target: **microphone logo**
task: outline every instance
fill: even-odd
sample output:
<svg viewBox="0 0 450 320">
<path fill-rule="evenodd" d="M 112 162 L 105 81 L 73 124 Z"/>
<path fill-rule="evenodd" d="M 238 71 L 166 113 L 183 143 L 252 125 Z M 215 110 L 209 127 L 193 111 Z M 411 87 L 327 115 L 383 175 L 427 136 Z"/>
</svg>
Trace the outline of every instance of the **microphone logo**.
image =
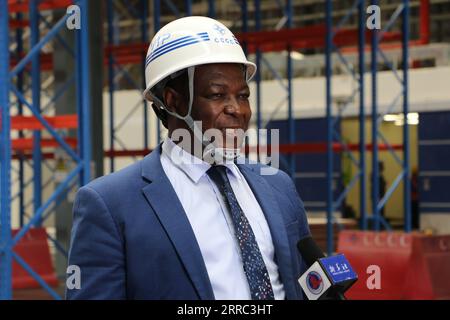
<svg viewBox="0 0 450 320">
<path fill-rule="evenodd" d="M 309 290 L 312 294 L 317 295 L 318 295 L 323 291 L 324 287 L 324 283 L 322 278 L 320 274 L 315 271 L 310 271 L 307 276 L 306 279 L 306 283 Z"/>
</svg>

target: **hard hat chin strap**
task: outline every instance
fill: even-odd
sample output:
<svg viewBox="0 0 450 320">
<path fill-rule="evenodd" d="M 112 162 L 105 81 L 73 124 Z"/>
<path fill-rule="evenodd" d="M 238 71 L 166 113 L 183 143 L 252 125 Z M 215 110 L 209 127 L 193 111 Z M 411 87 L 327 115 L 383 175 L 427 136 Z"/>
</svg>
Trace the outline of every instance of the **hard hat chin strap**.
<svg viewBox="0 0 450 320">
<path fill-rule="evenodd" d="M 195 66 L 188 68 L 189 99 L 188 113 L 183 119 L 193 133 L 195 138 L 199 141 L 201 141 L 205 149 L 203 153 L 203 160 L 208 162 L 217 164 L 222 163 L 228 161 L 233 161 L 238 157 L 240 153 L 240 149 L 229 148 L 219 147 L 214 146 L 209 140 L 203 133 L 191 116 L 194 94 L 194 78 Z"/>
<path fill-rule="evenodd" d="M 187 68 L 188 76 L 188 81 L 189 99 L 188 112 L 186 116 L 184 117 L 178 117 L 183 120 L 184 120 L 193 133 L 195 138 L 196 138 L 199 142 L 200 140 L 205 147 L 208 143 L 202 132 L 201 128 L 198 127 L 191 115 L 192 110 L 193 106 L 194 90 L 194 80 L 195 66 L 194 66 Z"/>
</svg>

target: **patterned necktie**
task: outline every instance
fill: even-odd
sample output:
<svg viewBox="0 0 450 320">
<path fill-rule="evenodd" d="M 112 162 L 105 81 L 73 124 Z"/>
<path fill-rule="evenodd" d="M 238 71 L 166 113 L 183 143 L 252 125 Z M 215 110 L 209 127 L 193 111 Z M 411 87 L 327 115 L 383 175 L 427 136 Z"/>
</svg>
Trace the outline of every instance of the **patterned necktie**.
<svg viewBox="0 0 450 320">
<path fill-rule="evenodd" d="M 274 296 L 268 272 L 250 224 L 240 206 L 232 189 L 226 173 L 226 167 L 222 166 L 212 166 L 207 172 L 208 175 L 217 186 L 223 197 L 232 219 L 237 239 L 240 247 L 244 270 L 250 289 L 252 300 L 273 300 Z"/>
</svg>

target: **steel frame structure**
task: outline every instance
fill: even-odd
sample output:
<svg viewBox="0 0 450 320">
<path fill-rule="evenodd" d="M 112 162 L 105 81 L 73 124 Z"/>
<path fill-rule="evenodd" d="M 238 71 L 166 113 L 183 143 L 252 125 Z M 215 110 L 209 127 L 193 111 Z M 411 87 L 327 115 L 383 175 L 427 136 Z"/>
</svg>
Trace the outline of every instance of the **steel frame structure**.
<svg viewBox="0 0 450 320">
<path fill-rule="evenodd" d="M 372 30 L 370 35 L 371 45 L 371 91 L 372 111 L 370 116 L 372 125 L 372 141 L 371 146 L 372 158 L 371 193 L 372 205 L 371 216 L 366 211 L 366 149 L 365 126 L 366 117 L 365 110 L 365 84 L 364 80 L 365 68 L 366 16 L 367 0 L 355 0 L 352 6 L 335 27 L 332 22 L 332 0 L 326 0 L 326 21 L 327 31 L 325 52 L 326 80 L 326 115 L 328 124 L 327 135 L 327 183 L 328 187 L 327 200 L 327 250 L 329 254 L 333 252 L 333 213 L 340 205 L 348 193 L 356 184 L 359 179 L 360 186 L 360 227 L 363 231 L 368 228 L 368 220 L 374 220 L 374 230 L 380 230 L 380 223 L 386 230 L 392 230 L 389 224 L 380 214 L 380 210 L 384 207 L 396 188 L 398 188 L 402 180 L 404 184 L 403 192 L 404 216 L 404 228 L 407 232 L 411 231 L 409 144 L 409 128 L 406 119 L 403 128 L 403 161 L 399 159 L 393 147 L 380 132 L 379 126 L 385 114 L 393 111 L 400 98 L 404 99 L 402 111 L 405 120 L 409 111 L 408 91 L 408 48 L 410 44 L 409 37 L 409 0 L 401 0 L 396 10 L 382 30 Z M 335 125 L 342 116 L 342 112 L 353 100 L 357 95 L 359 99 L 359 159 L 355 158 L 346 144 L 335 130 Z M 332 56 L 334 52 L 357 84 L 357 86 L 336 116 L 333 115 L 332 86 Z M 336 141 L 343 145 L 346 153 L 352 160 L 358 171 L 352 178 L 350 183 L 335 200 L 333 196 L 333 159 L 334 153 L 332 147 Z M 358 36 L 358 73 L 349 63 L 334 42 L 335 37 L 339 34 L 341 28 L 352 14 L 357 14 L 359 27 Z M 381 58 L 389 67 L 401 86 L 401 90 L 389 106 L 386 112 L 381 114 L 378 110 L 378 98 L 379 92 L 377 84 L 378 62 Z M 394 69 L 379 44 L 400 16 L 402 20 L 401 42 L 403 63 L 403 73 L 401 77 Z M 400 173 L 382 198 L 379 200 L 379 174 L 378 165 L 379 139 L 402 169 Z M 426 25 L 421 24 L 421 35 L 427 32 Z M 378 1 L 370 1 L 370 5 L 377 5 Z M 426 6 L 427 1 L 422 1 L 422 6 Z"/>
<path fill-rule="evenodd" d="M 39 226 L 51 213 L 51 208 L 57 206 L 77 178 L 80 185 L 86 184 L 90 179 L 91 142 L 90 137 L 90 96 L 88 23 L 87 0 L 69 1 L 47 1 L 31 0 L 26 3 L 13 0 L 0 0 L 0 79 L 1 84 L 0 93 L 1 122 L 0 145 L 1 150 L 0 155 L 1 172 L 0 181 L 0 299 L 12 299 L 12 259 L 20 265 L 55 299 L 60 299 L 59 295 L 36 273 L 24 259 L 14 252 L 14 247 L 27 233 L 32 227 Z M 59 38 L 58 33 L 65 26 L 69 15 L 65 15 L 41 38 L 39 25 L 42 19 L 38 11 L 65 8 L 73 3 L 79 6 L 82 25 L 81 29 L 72 31 L 76 33 L 74 58 L 76 63 L 75 81 L 72 80 L 51 98 L 49 105 L 54 102 L 71 83 L 76 82 L 77 94 L 77 118 L 78 135 L 76 149 L 58 131 L 54 121 L 44 117 L 45 107 L 41 109 L 41 95 L 40 79 L 42 58 L 40 54 L 42 48 L 54 38 Z M 12 150 L 15 141 L 11 139 L 12 106 L 10 102 L 10 94 L 17 96 L 18 106 L 17 114 L 22 115 L 24 105 L 32 114 L 32 120 L 39 123 L 40 129 L 33 128 L 32 150 L 33 170 L 33 214 L 26 223 L 22 215 L 26 206 L 23 202 L 23 189 L 26 185 L 23 180 L 23 163 L 27 157 L 20 157 L 19 181 L 21 190 L 20 198 L 21 228 L 13 238 L 11 231 L 11 172 Z M 43 127 L 52 137 L 52 145 L 61 147 L 75 163 L 74 168 L 45 201 L 42 201 L 42 190 L 45 185 L 42 184 L 41 169 L 44 164 L 41 148 L 44 144 L 40 131 Z M 20 23 L 21 13 L 29 11 L 29 23 L 31 34 L 30 48 L 24 56 L 11 66 L 10 51 L 10 26 L 11 14 L 16 12 Z M 31 62 L 30 77 L 32 102 L 27 101 L 23 84 L 23 73 Z M 20 57 L 23 47 L 18 40 L 18 52 Z M 57 249 L 63 250 L 54 239 L 50 239 L 55 243 Z M 16 40 L 22 37 L 19 30 Z M 21 26 L 27 25 L 22 20 Z M 19 131 L 19 137 L 24 136 Z"/>
<path fill-rule="evenodd" d="M 56 139 L 41 138 L 41 131 L 46 128 L 34 117 L 23 116 L 23 101 L 17 97 L 18 115 L 11 118 L 12 130 L 19 129 L 19 139 L 12 140 L 13 159 L 17 159 L 19 163 L 18 177 L 19 183 L 19 192 L 11 196 L 11 202 L 19 200 L 19 226 L 23 227 L 26 218 L 31 219 L 27 211 L 29 207 L 40 208 L 42 201 L 42 195 L 46 188 L 50 187 L 55 180 L 53 174 L 43 183 L 41 176 L 42 166 L 46 167 L 50 172 L 54 172 L 55 168 L 45 161 L 50 158 L 48 154 L 42 153 L 41 148 L 52 147 L 58 147 Z M 24 69 L 17 75 L 17 90 L 25 96 L 28 90 L 32 91 L 32 98 L 37 109 L 41 109 L 41 115 L 54 113 L 54 106 L 59 99 L 75 81 L 75 73 L 70 77 L 63 86 L 52 94 L 45 87 L 41 86 L 41 72 L 50 71 L 51 63 L 50 54 L 41 54 L 39 59 L 37 54 L 32 60 L 31 72 L 27 74 Z M 15 66 L 23 56 L 23 32 L 21 28 L 30 26 L 30 46 L 37 43 L 42 27 L 51 30 L 51 25 L 40 11 L 44 9 L 61 8 L 70 3 L 66 1 L 60 1 L 52 3 L 33 1 L 24 7 L 22 2 L 9 1 L 9 10 L 16 13 L 16 19 L 10 21 L 10 26 L 16 29 L 16 37 L 17 47 L 15 61 L 11 64 Z M 48 117 L 44 116 L 45 120 L 55 129 L 76 129 L 78 125 L 77 117 L 70 116 Z M 48 208 L 45 214 L 35 225 L 39 226 L 50 216 L 59 205 L 63 197 L 62 196 L 55 201 L 53 206 Z M 47 234 L 48 239 L 55 245 L 56 251 L 67 258 L 67 250 L 53 237 Z M 70 54 L 74 58 L 74 52 L 69 44 L 56 33 L 55 37 Z M 32 169 L 33 177 L 24 183 L 25 164 Z M 31 200 L 25 202 L 25 190 L 33 185 L 33 196 Z M 40 108 L 41 92 L 49 99 L 46 105 Z M 24 88 L 23 83 L 25 75 L 29 76 L 31 84 L 28 88 Z M 30 20 L 23 20 L 23 13 L 19 10 L 26 10 L 28 8 Z M 32 130 L 33 138 L 26 138 L 23 130 Z M 76 147 L 76 140 L 67 138 L 66 142 L 73 147 Z M 42 61 L 47 61 L 45 67 Z M 30 165 L 29 159 L 33 160 Z"/>
<path fill-rule="evenodd" d="M 116 125 L 114 96 L 117 79 L 122 76 L 126 79 L 129 84 L 139 93 L 145 85 L 145 78 L 142 72 L 142 81 L 135 81 L 129 73 L 122 65 L 131 63 L 135 64 L 139 62 L 144 66 L 145 60 L 145 48 L 144 43 L 148 42 L 147 29 L 148 1 L 141 1 L 142 7 L 140 15 L 132 9 L 130 11 L 136 19 L 139 19 L 141 24 L 141 40 L 142 46 L 139 47 L 140 61 L 124 61 L 124 63 L 118 63 L 117 51 L 121 48 L 123 53 L 127 46 L 123 46 L 115 40 L 115 17 L 117 14 L 115 9 L 113 0 L 107 0 L 107 7 L 108 35 L 108 54 L 107 59 L 108 77 L 109 99 L 109 117 L 110 125 L 109 129 L 110 151 L 110 168 L 111 172 L 115 171 L 115 160 L 116 142 L 120 145 L 123 151 L 127 151 L 127 149 L 121 140 L 117 137 L 117 133 L 132 115 L 141 107 L 143 111 L 143 134 L 144 142 L 143 149 L 148 151 L 149 147 L 148 138 L 149 134 L 148 129 L 148 111 L 146 101 L 142 99 L 135 104 L 124 118 Z M 116 72 L 116 68 L 121 71 Z"/>
</svg>

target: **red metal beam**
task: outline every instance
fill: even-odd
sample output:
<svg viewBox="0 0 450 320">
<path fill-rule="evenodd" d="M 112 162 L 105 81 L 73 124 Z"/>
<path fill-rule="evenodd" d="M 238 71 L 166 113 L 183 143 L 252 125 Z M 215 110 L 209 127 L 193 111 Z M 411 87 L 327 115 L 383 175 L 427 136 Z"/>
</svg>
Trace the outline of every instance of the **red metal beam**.
<svg viewBox="0 0 450 320">
<path fill-rule="evenodd" d="M 52 54 L 47 53 L 47 54 L 40 53 L 40 61 L 41 69 L 42 71 L 46 71 L 53 70 L 53 58 Z M 26 54 L 22 54 L 21 58 L 17 60 L 17 57 L 13 56 L 11 57 L 10 62 L 10 68 L 13 69 L 20 61 L 25 55 Z M 32 62 L 28 63 L 25 69 L 28 70 L 31 68 L 31 63 Z"/>
<path fill-rule="evenodd" d="M 420 39 L 423 44 L 428 44 L 430 40 L 430 4 L 429 0 L 421 0 L 420 5 L 420 28 L 419 32 L 420 36 Z"/>
<path fill-rule="evenodd" d="M 277 31 L 258 31 L 241 33 L 237 33 L 236 36 L 239 42 L 246 42 L 247 44 L 251 44 L 260 45 L 273 42 L 278 42 L 289 43 L 292 41 L 301 39 L 323 37 L 326 33 L 326 29 L 325 25 L 321 24 L 322 25 L 315 25 L 307 27 L 299 28 L 282 29 Z"/>
<path fill-rule="evenodd" d="M 66 8 L 72 4 L 73 4 L 73 0 L 44 0 L 39 3 L 38 9 L 39 7 L 39 10 L 50 10 L 55 9 Z M 24 12 L 28 12 L 29 10 L 29 0 L 8 0 L 8 9 L 10 13 Z"/>
<path fill-rule="evenodd" d="M 12 116 L 11 119 L 11 130 L 41 130 L 45 128 L 39 120 L 33 116 Z M 53 128 L 60 129 L 76 129 L 78 126 L 78 119 L 77 115 L 59 115 L 61 116 L 43 117 Z"/>
<path fill-rule="evenodd" d="M 12 154 L 12 158 L 13 160 L 28 159 L 32 159 L 33 156 L 31 151 L 28 151 L 24 152 L 20 150 L 18 151 L 15 152 L 17 153 Z M 51 152 L 45 152 L 41 154 L 43 159 L 47 160 L 56 158 L 55 157 L 55 154 Z"/>
<path fill-rule="evenodd" d="M 110 46 L 110 45 L 105 48 L 105 54 L 110 54 L 108 53 L 117 54 L 121 54 L 119 53 L 126 54 L 134 54 L 138 53 L 142 54 L 146 54 L 148 48 L 148 44 L 146 43 L 130 43 L 132 44 L 122 45 L 114 45 Z"/>
<path fill-rule="evenodd" d="M 308 153 L 325 153 L 327 150 L 327 143 L 297 143 L 293 144 L 279 144 L 279 152 L 283 154 Z M 333 143 L 332 148 L 334 153 L 340 153 L 347 150 L 342 144 L 338 143 Z M 349 151 L 359 152 L 359 144 L 348 144 L 347 147 Z M 269 145 L 267 146 L 259 146 L 260 152 L 270 153 L 271 146 Z M 388 145 L 384 144 L 378 144 L 378 151 L 385 151 L 389 150 Z M 258 151 L 258 147 L 247 147 L 245 151 L 252 153 L 256 153 Z M 403 150 L 403 145 L 399 144 L 391 145 L 392 150 Z M 371 152 L 372 148 L 372 144 L 366 144 L 366 150 Z"/>
<path fill-rule="evenodd" d="M 16 139 L 12 139 L 12 150 L 17 152 L 18 151 L 28 151 L 32 150 L 33 146 L 33 138 L 18 138 Z M 49 138 L 43 138 L 41 141 L 41 148 L 55 148 L 59 146 L 59 144 L 55 139 Z M 65 138 L 66 143 L 73 148 L 77 148 L 77 139 L 75 138 Z"/>
<path fill-rule="evenodd" d="M 114 59 L 115 63 L 120 65 L 129 64 L 138 64 L 142 62 L 146 55 L 148 47 L 148 43 L 131 43 L 133 44 L 106 46 L 104 54 L 104 64 L 107 65 L 109 61 L 109 55 L 112 54 Z"/>
<path fill-rule="evenodd" d="M 114 55 L 114 59 L 115 63 L 119 65 L 132 64 L 137 64 L 142 63 L 143 59 L 143 53 L 145 58 L 146 51 L 127 52 L 124 50 L 119 50 Z M 53 58 L 52 54 L 46 54 L 40 53 L 40 63 L 42 71 L 48 71 L 53 70 Z M 15 67 L 19 61 L 15 56 L 11 57 L 10 66 L 11 69 Z M 105 54 L 104 65 L 107 65 L 109 60 L 109 55 L 105 50 Z M 28 71 L 31 67 L 31 62 L 24 68 Z M 135 48 L 134 44 L 131 48 Z"/>
<path fill-rule="evenodd" d="M 104 156 L 107 157 L 125 157 L 140 156 L 144 156 L 148 154 L 153 150 L 149 149 L 136 149 L 134 150 L 107 150 L 104 152 Z"/>
<path fill-rule="evenodd" d="M 284 29 L 277 31 L 265 31 L 242 33 L 237 34 L 238 40 L 242 43 L 246 43 L 247 47 L 249 53 L 253 53 L 259 48 L 262 52 L 277 51 L 285 50 L 289 46 L 293 49 L 320 48 L 325 46 L 325 41 L 326 29 L 324 25 L 316 25 L 300 28 Z M 339 29 L 334 36 L 334 44 L 339 47 L 355 45 L 358 40 L 358 30 L 353 28 Z M 401 32 L 385 32 L 384 38 L 384 42 L 401 41 Z M 365 32 L 366 41 L 370 40 L 371 34 L 370 30 Z"/>
<path fill-rule="evenodd" d="M 9 23 L 9 27 L 12 29 L 23 28 L 25 28 L 29 26 L 29 20 L 24 20 L 10 19 Z"/>
</svg>

